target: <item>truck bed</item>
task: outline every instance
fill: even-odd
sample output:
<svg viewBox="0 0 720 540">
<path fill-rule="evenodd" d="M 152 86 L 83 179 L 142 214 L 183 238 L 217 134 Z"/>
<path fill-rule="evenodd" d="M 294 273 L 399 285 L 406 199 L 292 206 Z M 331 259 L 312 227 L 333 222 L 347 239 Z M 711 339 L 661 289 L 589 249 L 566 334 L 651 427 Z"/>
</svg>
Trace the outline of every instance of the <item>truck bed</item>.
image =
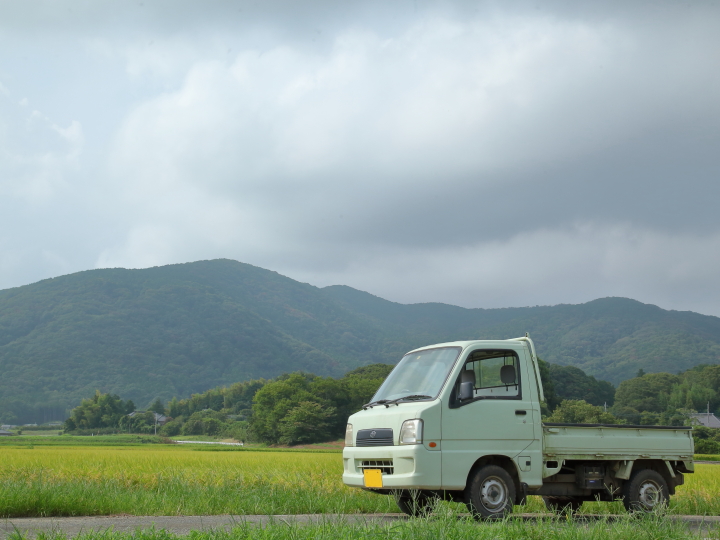
<svg viewBox="0 0 720 540">
<path fill-rule="evenodd" d="M 544 453 L 546 459 L 623 460 L 653 459 L 674 460 L 692 460 L 694 448 L 691 427 L 681 426 L 657 426 L 543 423 Z"/>
</svg>

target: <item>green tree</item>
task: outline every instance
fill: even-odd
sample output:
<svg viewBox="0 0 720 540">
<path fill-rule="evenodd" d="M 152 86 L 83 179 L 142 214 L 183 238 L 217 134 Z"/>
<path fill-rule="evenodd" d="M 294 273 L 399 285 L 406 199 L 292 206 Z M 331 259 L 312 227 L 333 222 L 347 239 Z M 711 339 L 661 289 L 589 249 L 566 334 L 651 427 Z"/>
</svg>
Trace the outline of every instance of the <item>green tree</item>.
<svg viewBox="0 0 720 540">
<path fill-rule="evenodd" d="M 558 397 L 555 390 L 555 386 L 551 376 L 550 368 L 550 364 L 538 358 L 539 371 L 545 399 L 545 403 L 540 406 L 543 408 L 543 414 L 546 415 L 557 407 L 561 400 Z"/>
<path fill-rule="evenodd" d="M 619 408 L 629 408 L 637 411 L 664 412 L 668 406 L 673 387 L 681 382 L 681 376 L 666 373 L 652 373 L 621 382 L 615 394 L 615 405 Z"/>
<path fill-rule="evenodd" d="M 183 424 L 183 419 L 180 417 L 168 422 L 163 426 L 159 429 L 159 434 L 166 437 L 178 436 L 181 432 Z"/>
<path fill-rule="evenodd" d="M 280 432 L 279 443 L 291 445 L 327 440 L 330 436 L 337 410 L 333 407 L 324 407 L 317 402 L 309 401 L 303 401 L 291 409 L 280 421 Z"/>
<path fill-rule="evenodd" d="M 609 406 L 613 405 L 615 396 L 615 389 L 612 384 L 606 381 L 598 381 L 592 376 L 587 375 L 579 368 L 572 366 L 562 366 L 555 364 L 550 364 L 549 367 L 550 376 L 556 390 L 558 401 L 567 400 L 584 400 L 594 405 L 601 406 L 605 404 Z"/>
<path fill-rule="evenodd" d="M 625 421 L 605 411 L 603 407 L 591 405 L 583 400 L 563 400 L 550 417 L 544 421 L 552 423 L 591 424 L 624 424 Z"/>
<path fill-rule="evenodd" d="M 148 410 L 162 415 L 165 415 L 165 407 L 162 402 L 158 397 L 151 405 Z"/>
<path fill-rule="evenodd" d="M 95 395 L 91 398 L 82 400 L 81 404 L 72 410 L 70 417 L 65 423 L 64 430 L 71 431 L 78 429 L 113 428 L 119 427 L 121 418 L 125 417 L 128 404 L 122 401 L 117 395 L 105 394 L 96 391 Z"/>
<path fill-rule="evenodd" d="M 301 402 L 306 401 L 313 401 L 317 402 L 317 398 L 310 392 L 310 379 L 314 376 L 298 373 L 293 373 L 284 378 L 269 383 L 255 393 L 253 408 L 253 413 L 250 424 L 254 434 L 262 441 L 272 443 L 278 443 L 282 435 L 281 430 L 281 421 L 289 412 Z"/>
</svg>

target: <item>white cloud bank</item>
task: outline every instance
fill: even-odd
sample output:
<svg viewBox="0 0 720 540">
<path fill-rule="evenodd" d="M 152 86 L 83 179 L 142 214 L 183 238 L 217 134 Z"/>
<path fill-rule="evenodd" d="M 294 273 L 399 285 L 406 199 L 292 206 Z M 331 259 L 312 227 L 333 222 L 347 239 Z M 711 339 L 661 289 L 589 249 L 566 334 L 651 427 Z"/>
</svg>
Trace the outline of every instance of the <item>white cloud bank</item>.
<svg viewBox="0 0 720 540">
<path fill-rule="evenodd" d="M 82 265 L 140 267 L 218 257 L 235 258 L 319 285 L 342 283 L 402 302 L 438 301 L 476 307 L 492 307 L 580 302 L 603 296 L 626 296 L 667 307 L 720 315 L 720 293 L 711 288 L 720 239 L 720 221 L 714 214 L 714 195 L 720 196 L 715 151 L 720 139 L 719 37 L 708 22 L 715 12 L 709 7 L 640 19 L 620 13 L 615 17 L 496 9 L 469 16 L 423 9 L 395 24 L 333 21 L 325 25 L 321 42 L 299 39 L 300 25 L 284 38 L 261 25 L 238 38 L 209 22 L 199 34 L 144 29 L 141 34 L 85 37 L 82 45 L 129 88 L 113 113 L 90 121 L 54 122 L 66 145 L 62 166 L 56 166 L 75 201 L 51 191 L 48 199 L 75 209 L 65 233 L 82 230 L 73 249 L 56 240 L 43 244 L 29 233 L 23 234 L 34 253 L 53 253 L 67 261 L 64 267 L 48 261 L 43 268 L 82 269 Z M 2 275 L 3 256 L 19 268 L 33 259 L 8 246 L 0 260 L 0 281 L 16 285 L 18 273 Z M 6 182 L 16 198 L 30 165 Z M 113 120 L 106 146 L 96 143 L 105 118 Z"/>
</svg>

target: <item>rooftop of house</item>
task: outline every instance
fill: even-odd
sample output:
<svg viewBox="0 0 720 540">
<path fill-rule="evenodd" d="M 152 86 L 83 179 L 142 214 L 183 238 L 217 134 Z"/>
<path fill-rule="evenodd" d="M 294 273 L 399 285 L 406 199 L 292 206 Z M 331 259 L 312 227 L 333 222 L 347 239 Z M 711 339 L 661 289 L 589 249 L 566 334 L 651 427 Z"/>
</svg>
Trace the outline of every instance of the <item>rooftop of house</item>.
<svg viewBox="0 0 720 540">
<path fill-rule="evenodd" d="M 720 428 L 720 420 L 712 413 L 694 413 L 689 416 L 697 421 L 701 425 L 705 427 L 714 428 Z"/>
<path fill-rule="evenodd" d="M 171 420 L 171 418 L 159 413 L 153 412 L 154 417 L 156 422 L 161 423 Z M 150 411 L 134 411 L 128 414 L 129 417 L 133 417 L 137 415 L 145 414 L 148 412 L 152 412 Z"/>
</svg>

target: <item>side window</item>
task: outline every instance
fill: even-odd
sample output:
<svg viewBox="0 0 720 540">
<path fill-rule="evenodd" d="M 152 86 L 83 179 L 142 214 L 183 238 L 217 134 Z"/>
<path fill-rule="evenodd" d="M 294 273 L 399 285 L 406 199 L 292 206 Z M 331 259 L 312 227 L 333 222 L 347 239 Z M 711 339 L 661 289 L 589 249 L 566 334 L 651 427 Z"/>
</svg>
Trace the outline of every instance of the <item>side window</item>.
<svg viewBox="0 0 720 540">
<path fill-rule="evenodd" d="M 490 351 L 482 350 L 473 352 L 465 364 L 465 371 L 462 375 L 462 381 L 473 381 L 474 391 L 474 398 L 517 399 L 520 395 L 519 365 L 518 358 L 512 351 Z"/>
</svg>

